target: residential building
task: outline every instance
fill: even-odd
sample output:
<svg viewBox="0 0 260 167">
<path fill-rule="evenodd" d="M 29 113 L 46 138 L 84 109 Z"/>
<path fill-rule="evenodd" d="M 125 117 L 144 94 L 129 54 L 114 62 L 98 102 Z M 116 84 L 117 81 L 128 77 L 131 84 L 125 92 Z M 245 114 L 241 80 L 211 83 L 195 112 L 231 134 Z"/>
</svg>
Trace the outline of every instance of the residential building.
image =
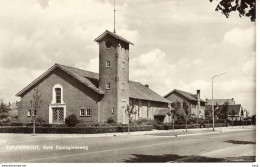
<svg viewBox="0 0 260 167">
<path fill-rule="evenodd" d="M 241 112 L 244 112 L 242 108 L 241 104 L 235 104 L 235 102 L 234 98 L 230 98 L 232 99 L 206 99 L 206 103 L 205 110 L 206 111 L 210 114 L 208 115 L 212 115 L 212 105 L 213 103 L 214 111 L 215 113 L 216 111 L 216 118 L 218 118 L 220 113 L 222 112 L 224 104 L 227 102 L 228 106 L 227 108 L 228 118 L 230 120 L 241 120 L 241 119 L 245 114 Z"/>
<path fill-rule="evenodd" d="M 180 90 L 176 89 L 174 89 L 174 90 L 165 95 L 164 97 L 170 101 L 172 102 L 170 103 L 180 102 L 181 106 L 181 108 L 185 108 L 185 105 L 188 105 L 187 110 L 190 115 L 193 115 L 199 118 L 204 118 L 205 116 L 205 112 L 204 114 L 205 108 L 205 106 L 206 102 L 200 98 L 200 90 L 197 90 L 196 94 L 194 94 Z"/>
</svg>

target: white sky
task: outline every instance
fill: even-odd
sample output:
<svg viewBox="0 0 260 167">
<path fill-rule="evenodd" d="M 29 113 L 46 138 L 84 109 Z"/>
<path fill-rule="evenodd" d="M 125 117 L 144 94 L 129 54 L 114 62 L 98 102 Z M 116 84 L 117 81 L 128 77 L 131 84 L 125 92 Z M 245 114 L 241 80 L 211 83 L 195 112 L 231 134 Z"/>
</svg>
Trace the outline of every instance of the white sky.
<svg viewBox="0 0 260 167">
<path fill-rule="evenodd" d="M 211 98 L 211 77 L 216 74 L 226 72 L 228 73 L 214 80 L 214 98 L 234 98 L 236 102 L 248 110 L 251 114 L 255 114 L 255 91 L 256 87 L 255 80 L 255 23 L 250 22 L 249 18 L 239 18 L 237 12 L 227 19 L 220 13 L 215 11 L 216 4 L 212 3 L 207 0 L 159 0 L 117 0 L 116 28 L 118 34 L 126 38 L 136 45 L 130 47 L 130 79 L 145 84 L 149 84 L 151 89 L 163 96 L 173 89 L 178 89 L 194 93 L 200 88 L 203 99 Z M 93 40 L 107 29 L 113 31 L 113 0 L 9 0 L 0 2 L 0 69 L 1 73 L 0 86 L 0 98 L 4 98 L 6 102 L 20 100 L 14 95 L 55 63 L 67 65 L 98 72 L 98 46 Z"/>
</svg>

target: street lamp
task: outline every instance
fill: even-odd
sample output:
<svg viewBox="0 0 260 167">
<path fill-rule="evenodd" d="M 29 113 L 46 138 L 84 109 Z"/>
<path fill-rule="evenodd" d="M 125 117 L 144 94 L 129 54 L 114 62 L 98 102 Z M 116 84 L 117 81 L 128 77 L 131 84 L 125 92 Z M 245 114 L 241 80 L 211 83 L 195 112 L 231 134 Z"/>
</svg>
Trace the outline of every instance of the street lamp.
<svg viewBox="0 0 260 167">
<path fill-rule="evenodd" d="M 222 75 L 226 73 L 226 72 L 219 74 L 212 77 L 212 106 L 213 120 L 213 132 L 214 130 L 214 107 L 213 94 L 213 80 L 214 78 Z"/>
</svg>

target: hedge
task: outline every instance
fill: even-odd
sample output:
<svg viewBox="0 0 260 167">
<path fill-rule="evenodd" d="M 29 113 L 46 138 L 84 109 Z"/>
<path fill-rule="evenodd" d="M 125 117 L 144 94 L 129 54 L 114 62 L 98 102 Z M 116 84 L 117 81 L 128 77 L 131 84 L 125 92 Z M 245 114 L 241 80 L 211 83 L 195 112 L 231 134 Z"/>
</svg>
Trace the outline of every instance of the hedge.
<svg viewBox="0 0 260 167">
<path fill-rule="evenodd" d="M 169 124 L 166 124 L 162 125 L 157 125 L 155 128 L 159 130 L 164 130 L 173 129 L 173 125 Z M 203 127 L 199 124 L 188 124 L 187 127 L 188 129 L 201 128 Z M 186 129 L 186 124 L 175 124 L 174 127 L 174 129 Z M 227 126 L 223 123 L 216 123 L 215 122 L 214 127 L 224 127 Z M 212 124 L 204 124 L 204 128 L 207 128 L 212 127 Z"/>
<path fill-rule="evenodd" d="M 123 127 L 119 126 L 113 126 L 115 127 L 110 126 L 112 127 L 36 127 L 36 133 L 51 134 L 87 134 L 106 133 L 125 132 L 129 131 L 128 130 L 128 128 L 124 126 Z M 0 133 L 32 133 L 33 129 L 33 127 L 23 126 L 3 126 L 5 127 L 0 127 Z M 154 128 L 151 126 L 134 126 L 129 128 L 131 132 L 138 131 L 150 131 Z"/>
</svg>

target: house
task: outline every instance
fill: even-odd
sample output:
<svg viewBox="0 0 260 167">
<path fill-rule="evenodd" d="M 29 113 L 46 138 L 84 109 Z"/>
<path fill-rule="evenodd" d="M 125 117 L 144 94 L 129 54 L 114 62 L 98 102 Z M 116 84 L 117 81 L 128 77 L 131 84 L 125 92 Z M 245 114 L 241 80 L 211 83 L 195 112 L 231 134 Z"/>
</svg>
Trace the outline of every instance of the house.
<svg viewBox="0 0 260 167">
<path fill-rule="evenodd" d="M 188 107 L 187 110 L 190 115 L 194 115 L 199 118 L 203 118 L 205 117 L 204 114 L 205 106 L 206 102 L 200 98 L 200 90 L 197 90 L 196 94 L 194 94 L 176 89 L 174 89 L 174 90 L 165 95 L 164 97 L 173 103 L 176 102 L 180 102 L 181 109 L 182 108 L 184 108 L 188 103 Z"/>
<path fill-rule="evenodd" d="M 113 118 L 117 123 L 128 124 L 128 117 L 126 111 L 128 104 L 136 110 L 136 114 L 131 116 L 132 119 L 138 119 L 145 118 L 158 119 L 157 114 L 163 111 L 169 112 L 169 101 L 150 89 L 148 85 L 143 85 L 137 82 L 129 81 L 129 45 L 133 43 L 114 33 L 107 30 L 94 40 L 99 44 L 99 74 L 84 70 L 59 64 L 54 65 L 18 93 L 16 95 L 22 98 L 18 110 L 18 119 L 23 123 L 31 121 L 31 116 L 36 116 L 36 118 L 41 119 L 47 123 L 54 124 L 62 124 L 67 116 L 75 113 L 80 120 L 88 122 L 106 122 L 108 118 Z M 29 107 L 36 91 L 40 97 L 38 113 Z M 166 114 L 159 117 L 162 122 L 168 122 L 172 119 Z"/>
<path fill-rule="evenodd" d="M 19 102 L 18 101 L 11 103 L 10 106 L 7 107 L 11 110 L 8 111 L 8 115 L 12 117 L 17 117 L 18 115 L 18 108 Z"/>
<path fill-rule="evenodd" d="M 227 102 L 228 106 L 227 109 L 228 115 L 228 119 L 231 120 L 233 119 L 234 121 L 237 120 L 241 120 L 241 117 L 242 119 L 244 113 L 242 113 L 243 111 L 241 104 L 235 104 L 235 102 L 234 98 L 230 98 L 232 99 L 206 99 L 206 104 L 205 111 L 208 111 L 209 114 L 212 115 L 212 103 L 213 105 L 215 113 L 216 111 L 216 116 L 219 117 L 218 115 L 223 109 L 224 104 Z"/>
</svg>

